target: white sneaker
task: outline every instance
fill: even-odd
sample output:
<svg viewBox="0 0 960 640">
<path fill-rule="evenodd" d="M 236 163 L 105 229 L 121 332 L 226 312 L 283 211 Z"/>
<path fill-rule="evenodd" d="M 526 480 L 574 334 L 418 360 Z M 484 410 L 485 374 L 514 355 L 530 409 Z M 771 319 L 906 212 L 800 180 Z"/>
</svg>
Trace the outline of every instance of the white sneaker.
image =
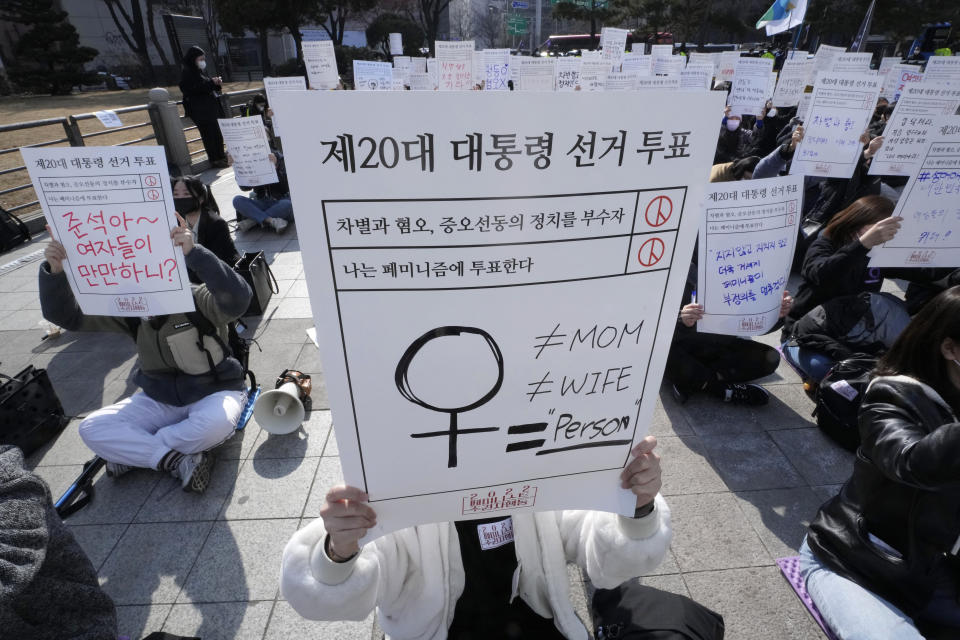
<svg viewBox="0 0 960 640">
<path fill-rule="evenodd" d="M 106 462 L 105 468 L 107 476 L 112 478 L 116 478 L 127 473 L 134 468 L 131 466 L 110 462 Z"/>
<path fill-rule="evenodd" d="M 247 232 L 258 224 L 255 219 L 249 218 L 242 218 L 237 224 L 237 229 L 241 232 Z"/>
<path fill-rule="evenodd" d="M 187 492 L 203 493 L 209 484 L 213 463 L 213 456 L 205 452 L 195 454 L 184 455 L 179 462 L 176 470 L 171 473 L 181 480 L 182 489 Z"/>
<path fill-rule="evenodd" d="M 265 219 L 264 223 L 269 226 L 273 228 L 278 233 L 284 231 L 288 225 L 288 223 L 285 219 L 269 217 Z"/>
</svg>

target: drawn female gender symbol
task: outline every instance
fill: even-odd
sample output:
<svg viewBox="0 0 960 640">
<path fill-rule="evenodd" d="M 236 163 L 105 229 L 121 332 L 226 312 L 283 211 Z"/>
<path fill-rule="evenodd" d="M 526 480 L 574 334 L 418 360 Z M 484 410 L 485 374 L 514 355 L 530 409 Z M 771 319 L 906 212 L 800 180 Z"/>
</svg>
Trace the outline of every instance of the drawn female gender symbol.
<svg viewBox="0 0 960 640">
<path fill-rule="evenodd" d="M 409 401 L 430 410 L 449 414 L 449 430 L 410 434 L 414 438 L 422 438 L 440 436 L 449 436 L 448 468 L 457 467 L 457 435 L 496 431 L 498 427 L 458 429 L 458 413 L 475 409 L 485 404 L 497 394 L 503 382 L 504 370 L 502 354 L 497 344 L 488 333 L 478 328 L 454 326 L 445 326 L 428 331 L 409 346 L 399 361 L 395 373 L 395 381 L 398 391 Z M 473 403 L 459 407 L 439 407 L 426 402 L 415 395 L 408 381 L 408 374 L 411 363 L 419 351 L 428 343 L 437 338 L 462 335 L 473 334 L 484 338 L 495 360 L 497 367 L 497 380 L 491 389 L 484 395 Z"/>
</svg>

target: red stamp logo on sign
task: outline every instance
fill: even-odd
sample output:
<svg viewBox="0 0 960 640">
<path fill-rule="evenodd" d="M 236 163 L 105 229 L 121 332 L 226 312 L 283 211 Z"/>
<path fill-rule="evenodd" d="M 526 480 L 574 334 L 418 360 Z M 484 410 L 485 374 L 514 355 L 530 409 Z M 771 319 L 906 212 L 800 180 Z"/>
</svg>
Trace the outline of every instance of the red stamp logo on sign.
<svg viewBox="0 0 960 640">
<path fill-rule="evenodd" d="M 663 257 L 665 253 L 665 243 L 660 238 L 652 237 L 643 242 L 638 252 L 638 262 L 645 267 L 651 267 L 658 263 Z"/>
<path fill-rule="evenodd" d="M 648 224 L 653 227 L 659 227 L 666 223 L 671 217 L 673 210 L 673 204 L 671 199 L 665 195 L 654 197 L 648 204 L 645 211 L 645 217 Z"/>
<path fill-rule="evenodd" d="M 156 176 L 149 175 L 144 177 L 144 183 L 148 186 L 157 186 L 159 182 Z"/>
<path fill-rule="evenodd" d="M 492 489 L 484 493 L 476 492 L 471 492 L 468 497 L 462 497 L 462 515 L 472 514 L 507 510 L 517 508 L 534 506 L 537 492 L 537 487 L 525 484 L 499 489 Z"/>
<path fill-rule="evenodd" d="M 152 201 L 156 201 L 160 198 L 160 194 L 158 190 L 154 189 L 147 190 L 147 198 Z"/>
</svg>

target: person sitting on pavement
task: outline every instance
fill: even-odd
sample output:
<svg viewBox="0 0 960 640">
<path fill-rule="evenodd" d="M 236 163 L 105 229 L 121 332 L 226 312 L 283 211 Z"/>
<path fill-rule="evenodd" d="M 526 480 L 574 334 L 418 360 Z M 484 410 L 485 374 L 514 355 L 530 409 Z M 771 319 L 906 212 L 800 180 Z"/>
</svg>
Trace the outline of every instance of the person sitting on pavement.
<svg viewBox="0 0 960 640">
<path fill-rule="evenodd" d="M 588 637 L 569 600 L 566 562 L 578 562 L 598 589 L 613 589 L 630 579 L 653 570 L 663 560 L 671 540 L 670 511 L 660 495 L 661 471 L 655 438 L 647 437 L 630 452 L 634 458 L 620 475 L 620 485 L 636 494 L 636 511 L 633 518 L 597 511 L 520 512 L 491 519 L 426 524 L 393 532 L 362 546 L 359 541 L 376 522 L 378 516 L 361 489 L 342 485 L 329 489 L 319 517 L 294 534 L 284 550 L 281 571 L 281 594 L 302 617 L 320 620 L 364 620 L 376 607 L 380 624 L 390 640 L 413 638 L 584 638 Z M 490 549 L 478 537 L 478 525 L 492 522 L 508 541 L 505 545 Z"/>
<path fill-rule="evenodd" d="M 766 405 L 770 394 L 761 386 L 750 382 L 770 375 L 779 367 L 780 355 L 776 349 L 757 341 L 736 336 L 697 332 L 695 323 L 704 317 L 704 305 L 696 301 L 697 261 L 692 261 L 682 299 L 691 301 L 681 308 L 668 355 L 664 377 L 670 384 L 673 397 L 681 404 L 686 403 L 690 395 L 703 392 L 724 402 L 751 405 Z M 781 293 L 780 319 L 790 312 L 793 302 L 788 290 Z"/>
<path fill-rule="evenodd" d="M 960 419 L 960 286 L 945 290 L 923 308 L 880 361 L 864 394 L 859 413 L 860 446 L 851 477 L 836 495 L 821 506 L 800 549 L 800 568 L 807 590 L 824 619 L 839 640 L 935 640 L 960 637 L 960 490 Z"/>
<path fill-rule="evenodd" d="M 220 215 L 218 206 L 208 186 L 195 177 L 178 177 L 171 179 L 175 208 L 178 214 L 182 216 L 195 236 L 195 242 L 209 250 L 221 260 L 231 266 L 235 265 L 240 256 L 230 233 L 229 225 Z M 198 276 L 190 270 L 190 279 L 195 285 L 200 283 Z"/>
<path fill-rule="evenodd" d="M 278 182 L 252 188 L 252 196 L 236 195 L 233 200 L 233 205 L 237 213 L 239 231 L 245 232 L 259 225 L 274 229 L 278 233 L 283 232 L 293 218 L 293 207 L 291 202 L 283 157 L 281 153 L 270 153 L 268 157 L 277 169 Z M 228 155 L 228 161 L 233 161 Z M 241 186 L 244 190 L 249 189 Z"/>
<path fill-rule="evenodd" d="M 269 106 L 266 97 L 260 93 L 256 93 L 241 109 L 241 116 L 248 117 L 259 116 L 264 124 L 268 137 L 268 143 L 272 149 L 276 147 L 276 140 L 273 133 L 272 123 L 273 111 Z"/>
<path fill-rule="evenodd" d="M 89 414 L 79 425 L 79 434 L 86 445 L 106 462 L 107 474 L 115 477 L 135 467 L 166 471 L 180 479 L 184 491 L 203 492 L 209 482 L 213 458 L 209 451 L 232 435 L 246 403 L 244 368 L 228 351 L 228 323 L 240 317 L 247 309 L 253 292 L 243 278 L 206 248 L 195 243 L 192 231 L 178 214 L 181 223 L 170 232 L 174 245 L 181 248 L 187 268 L 196 273 L 203 284 L 191 288 L 197 312 L 134 318 L 85 315 L 78 306 L 64 272 L 65 249 L 58 241 L 51 241 L 44 250 L 46 260 L 39 269 L 39 294 L 43 318 L 70 331 L 110 331 L 128 334 L 137 344 L 139 360 L 133 380 L 141 388 L 136 394 Z M 216 335 L 208 335 L 197 323 L 211 324 Z"/>
</svg>

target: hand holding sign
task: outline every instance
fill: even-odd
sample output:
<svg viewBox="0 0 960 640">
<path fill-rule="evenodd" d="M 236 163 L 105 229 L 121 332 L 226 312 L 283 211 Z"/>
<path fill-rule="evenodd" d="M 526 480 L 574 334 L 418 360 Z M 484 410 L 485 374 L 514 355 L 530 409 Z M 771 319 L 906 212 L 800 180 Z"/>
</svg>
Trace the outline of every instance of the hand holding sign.
<svg viewBox="0 0 960 640">
<path fill-rule="evenodd" d="M 704 312 L 704 308 L 702 304 L 692 303 L 684 306 L 681 310 L 679 318 L 686 327 L 693 327 L 696 323 L 698 321 L 703 318 Z"/>
<path fill-rule="evenodd" d="M 63 262 L 67 257 L 66 251 L 61 243 L 52 238 L 45 248 L 44 252 L 44 256 L 50 268 L 51 274 L 58 274 L 63 272 Z M 53 237 L 49 225 L 44 225 L 49 235 Z"/>
<path fill-rule="evenodd" d="M 633 448 L 630 455 L 635 457 L 620 475 L 621 487 L 629 490 L 635 494 L 637 508 L 647 504 L 654 500 L 662 485 L 662 475 L 659 455 L 653 451 L 657 444 L 655 436 L 647 436 Z"/>
<path fill-rule="evenodd" d="M 348 558 L 359 551 L 359 540 L 365 535 L 368 529 L 376 526 L 376 513 L 367 503 L 369 496 L 360 489 L 344 485 L 339 485 L 332 488 L 327 492 L 324 506 L 319 510 L 329 537 L 329 549 L 335 557 Z"/>
<path fill-rule="evenodd" d="M 173 241 L 175 246 L 179 246 L 182 250 L 184 256 L 188 255 L 194 246 L 194 242 L 193 233 L 187 224 L 186 220 L 178 213 L 175 214 L 180 224 L 171 230 L 170 236 Z"/>
<path fill-rule="evenodd" d="M 863 233 L 859 237 L 859 241 L 865 248 L 870 249 L 878 245 L 883 244 L 893 239 L 900 228 L 903 218 L 899 217 L 890 217 L 879 221 L 871 226 Z"/>
<path fill-rule="evenodd" d="M 784 290 L 781 301 L 781 305 L 780 309 L 779 318 L 783 318 L 787 316 L 792 308 L 794 301 L 788 290 Z"/>
</svg>

